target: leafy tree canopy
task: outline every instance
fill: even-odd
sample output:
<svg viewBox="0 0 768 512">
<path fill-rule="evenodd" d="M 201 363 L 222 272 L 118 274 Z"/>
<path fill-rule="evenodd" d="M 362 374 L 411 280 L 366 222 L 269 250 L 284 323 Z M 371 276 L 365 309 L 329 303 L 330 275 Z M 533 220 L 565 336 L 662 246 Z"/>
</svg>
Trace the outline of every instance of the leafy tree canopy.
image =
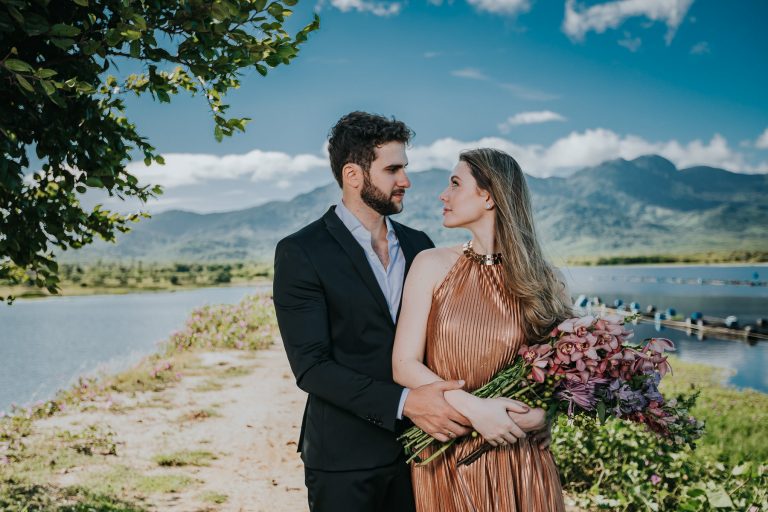
<svg viewBox="0 0 768 512">
<path fill-rule="evenodd" d="M 239 87 L 241 73 L 252 66 L 262 75 L 280 64 L 289 64 L 310 32 L 319 29 L 318 16 L 293 36 L 282 27 L 296 0 L 17 0 L 0 0 L 0 225 L 0 282 L 15 284 L 26 282 L 57 292 L 58 270 L 53 249 L 75 249 L 92 242 L 95 236 L 111 241 L 146 213 L 123 215 L 97 206 L 86 212 L 77 197 L 90 189 L 99 189 L 122 199 L 130 196 L 144 202 L 162 193 L 159 186 L 143 185 L 125 169 L 132 153 L 143 154 L 145 164 L 163 163 L 163 159 L 126 117 L 125 94 L 148 94 L 161 102 L 171 102 L 171 96 L 185 91 L 204 96 L 212 113 L 216 140 L 245 129 L 248 118 L 227 117 L 226 91 Z M 140 63 L 142 72 L 118 77 L 109 73 L 126 60 Z M 41 172 L 30 173 L 28 154 L 33 151 L 43 164 Z"/>
</svg>

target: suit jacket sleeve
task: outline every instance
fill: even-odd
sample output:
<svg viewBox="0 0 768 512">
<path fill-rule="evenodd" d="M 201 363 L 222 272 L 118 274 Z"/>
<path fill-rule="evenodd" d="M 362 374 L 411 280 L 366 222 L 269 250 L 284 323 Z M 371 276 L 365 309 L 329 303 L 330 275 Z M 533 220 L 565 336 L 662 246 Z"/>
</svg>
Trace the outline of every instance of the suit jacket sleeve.
<svg viewBox="0 0 768 512">
<path fill-rule="evenodd" d="M 378 380 L 337 363 L 331 355 L 330 329 L 325 294 L 315 269 L 303 249 L 293 240 L 287 239 L 280 242 L 276 248 L 273 293 L 277 319 L 286 352 L 298 386 L 303 390 L 384 428 L 394 431 L 396 427 L 396 415 L 403 388 L 395 383 Z"/>
</svg>

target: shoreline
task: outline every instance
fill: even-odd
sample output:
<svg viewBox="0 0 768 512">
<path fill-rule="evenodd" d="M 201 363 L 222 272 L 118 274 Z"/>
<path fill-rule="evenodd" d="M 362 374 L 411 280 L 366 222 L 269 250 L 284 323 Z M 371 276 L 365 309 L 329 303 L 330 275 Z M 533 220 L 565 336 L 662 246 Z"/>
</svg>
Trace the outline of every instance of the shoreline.
<svg viewBox="0 0 768 512">
<path fill-rule="evenodd" d="M 226 288 L 271 286 L 273 280 L 266 278 L 240 281 L 226 284 L 202 284 L 198 286 L 184 285 L 169 286 L 153 288 L 149 287 L 145 288 L 106 287 L 96 288 L 64 287 L 61 294 L 51 294 L 47 292 L 35 290 L 28 293 L 19 293 L 29 291 L 29 288 L 13 287 L 0 287 L 0 296 L 14 295 L 14 301 L 22 301 L 79 297 L 159 293 L 168 292 L 179 292 L 213 288 Z M 580 262 L 574 264 L 564 263 L 557 266 L 562 269 L 571 269 L 650 268 L 668 269 L 681 268 L 719 268 L 732 267 L 736 268 L 755 267 L 768 269 L 768 262 L 746 262 L 690 263 L 624 263 L 593 265 Z"/>
<path fill-rule="evenodd" d="M 135 288 L 101 288 L 83 289 L 73 288 L 72 290 L 82 290 L 82 293 L 60 294 L 53 294 L 47 293 L 24 295 L 14 295 L 14 302 L 23 301 L 35 301 L 49 299 L 55 300 L 60 299 L 80 297 L 94 297 L 119 295 L 150 294 L 184 292 L 206 289 L 260 287 L 272 286 L 272 280 L 266 279 L 258 279 L 258 280 L 229 283 L 227 284 L 203 284 L 199 286 L 192 286 L 186 285 L 163 288 L 149 288 L 145 289 Z M 0 296 L 15 293 L 9 289 L 4 289 L 0 287 Z"/>
</svg>

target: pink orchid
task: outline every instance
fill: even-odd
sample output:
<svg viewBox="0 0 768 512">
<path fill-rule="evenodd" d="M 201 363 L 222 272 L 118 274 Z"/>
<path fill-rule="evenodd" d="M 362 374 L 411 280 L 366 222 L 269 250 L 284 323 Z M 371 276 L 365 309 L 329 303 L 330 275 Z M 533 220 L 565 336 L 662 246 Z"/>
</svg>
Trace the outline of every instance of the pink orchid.
<svg viewBox="0 0 768 512">
<path fill-rule="evenodd" d="M 652 351 L 661 354 L 665 351 L 676 351 L 674 344 L 671 340 L 664 338 L 651 338 L 648 342 L 644 348 L 645 351 Z"/>
<path fill-rule="evenodd" d="M 542 384 L 546 377 L 545 368 L 553 362 L 550 356 L 552 352 L 552 347 L 546 343 L 541 345 L 527 346 L 522 347 L 518 353 L 527 364 L 531 365 L 531 372 L 528 377 Z"/>
<path fill-rule="evenodd" d="M 555 328 L 562 332 L 571 333 L 576 333 L 576 335 L 580 337 L 584 335 L 589 327 L 591 327 L 595 320 L 593 316 L 589 316 L 567 319 Z"/>
<path fill-rule="evenodd" d="M 634 364 L 634 373 L 644 373 L 656 370 L 662 377 L 671 372 L 671 367 L 668 362 L 666 357 L 661 356 L 660 353 L 653 352 L 649 353 L 641 353 Z"/>
</svg>

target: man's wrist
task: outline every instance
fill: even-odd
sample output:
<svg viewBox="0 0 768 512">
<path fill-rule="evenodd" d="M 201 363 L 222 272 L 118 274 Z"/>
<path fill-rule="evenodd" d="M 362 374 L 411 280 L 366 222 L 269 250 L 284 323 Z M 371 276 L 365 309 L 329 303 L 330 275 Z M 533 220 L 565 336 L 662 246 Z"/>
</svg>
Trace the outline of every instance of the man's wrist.
<svg viewBox="0 0 768 512">
<path fill-rule="evenodd" d="M 397 412 L 396 419 L 401 420 L 403 419 L 405 410 L 405 405 L 410 389 L 408 388 L 403 388 L 398 406 Z"/>
</svg>

